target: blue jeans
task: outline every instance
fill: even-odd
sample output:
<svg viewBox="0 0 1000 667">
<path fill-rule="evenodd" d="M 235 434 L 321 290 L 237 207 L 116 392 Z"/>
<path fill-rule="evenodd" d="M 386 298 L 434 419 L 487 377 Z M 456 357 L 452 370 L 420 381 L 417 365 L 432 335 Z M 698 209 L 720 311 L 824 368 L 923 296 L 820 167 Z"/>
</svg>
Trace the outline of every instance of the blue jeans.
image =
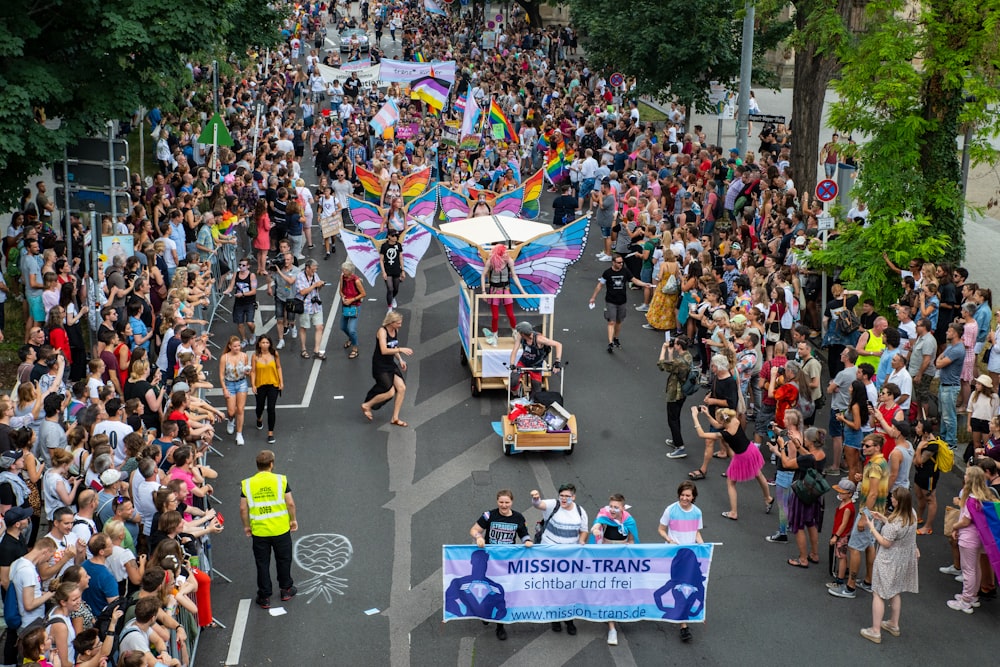
<svg viewBox="0 0 1000 667">
<path fill-rule="evenodd" d="M 837 163 L 824 163 L 823 165 L 826 178 L 830 179 L 834 178 L 837 166 Z"/>
<path fill-rule="evenodd" d="M 956 401 L 960 387 L 958 385 L 950 386 L 942 386 L 939 387 L 939 408 L 941 419 L 941 429 L 940 433 L 941 437 L 950 447 L 955 448 L 957 445 L 957 426 Z"/>
<path fill-rule="evenodd" d="M 358 316 L 346 317 L 342 315 L 341 320 L 340 329 L 349 339 L 352 346 L 357 347 L 358 343 L 357 338 Z"/>
</svg>

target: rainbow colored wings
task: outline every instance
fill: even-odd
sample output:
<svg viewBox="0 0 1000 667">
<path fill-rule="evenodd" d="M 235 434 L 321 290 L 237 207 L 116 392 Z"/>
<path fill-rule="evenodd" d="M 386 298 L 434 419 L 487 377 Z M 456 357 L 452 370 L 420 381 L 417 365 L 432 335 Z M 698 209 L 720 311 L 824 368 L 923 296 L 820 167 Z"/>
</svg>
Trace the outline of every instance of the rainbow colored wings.
<svg viewBox="0 0 1000 667">
<path fill-rule="evenodd" d="M 404 177 L 401 184 L 401 192 L 404 202 L 408 203 L 422 194 L 426 191 L 430 182 L 431 173 L 429 168 L 425 167 Z M 381 203 L 383 190 L 378 178 L 374 173 L 363 166 L 359 165 L 354 170 L 365 191 L 365 200 L 377 204 Z"/>
<path fill-rule="evenodd" d="M 480 194 L 484 195 L 493 215 L 505 215 L 532 220 L 537 218 L 540 210 L 539 202 L 543 185 L 543 171 L 539 170 L 517 188 L 509 192 L 498 194 L 492 191 L 478 188 L 470 188 L 470 198 L 443 185 L 438 186 L 442 214 L 449 222 L 466 219 Z"/>
<path fill-rule="evenodd" d="M 583 217 L 578 220 L 553 231 L 543 234 L 516 246 L 511 253 L 514 259 L 516 273 L 527 293 L 539 295 L 558 295 L 561 290 L 568 268 L 582 257 L 587 241 L 589 226 L 589 217 Z M 518 299 L 518 304 L 526 311 L 539 310 L 539 299 Z"/>
<path fill-rule="evenodd" d="M 348 209 L 351 219 L 358 231 L 365 235 L 372 237 L 376 237 L 383 226 L 384 222 L 384 211 L 378 205 L 349 196 L 348 199 Z"/>
<path fill-rule="evenodd" d="M 551 232 L 546 232 L 513 247 L 509 253 L 514 259 L 516 273 L 527 294 L 542 295 L 556 295 L 560 293 L 568 268 L 582 257 L 587 241 L 589 226 L 589 217 L 584 217 Z M 429 232 L 443 244 L 449 262 L 469 288 L 475 289 L 480 286 L 487 250 L 460 236 L 451 234 L 420 224 L 422 228 Z M 539 308 L 539 299 L 519 299 L 518 303 L 524 310 L 533 311 Z"/>
<path fill-rule="evenodd" d="M 423 228 L 439 240 L 442 244 L 449 262 L 469 288 L 475 289 L 480 285 L 482 273 L 485 266 L 485 256 L 479 246 L 460 236 L 439 231 L 423 223 L 417 223 Z"/>
<path fill-rule="evenodd" d="M 435 185 L 411 200 L 406 206 L 406 210 L 408 215 L 417 220 L 428 222 L 432 222 L 437 208 L 439 192 L 439 186 Z"/>
<path fill-rule="evenodd" d="M 381 277 L 380 258 L 379 250 L 384 240 L 342 229 L 341 236 L 350 259 L 364 276 L 371 286 L 375 286 Z M 418 264 L 425 254 L 429 247 L 432 234 L 424 226 L 415 226 L 409 230 L 403 242 L 403 269 L 410 277 L 415 277 Z"/>
<path fill-rule="evenodd" d="M 378 178 L 373 172 L 361 165 L 355 166 L 355 172 L 362 185 L 365 192 L 365 198 L 366 200 L 377 204 L 381 202 L 382 188 Z"/>
</svg>

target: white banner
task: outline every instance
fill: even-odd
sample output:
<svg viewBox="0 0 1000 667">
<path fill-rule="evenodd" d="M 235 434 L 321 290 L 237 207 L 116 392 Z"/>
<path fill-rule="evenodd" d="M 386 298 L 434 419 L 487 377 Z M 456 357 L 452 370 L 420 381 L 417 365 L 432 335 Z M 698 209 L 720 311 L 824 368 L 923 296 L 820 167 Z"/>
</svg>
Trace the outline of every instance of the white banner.
<svg viewBox="0 0 1000 667">
<path fill-rule="evenodd" d="M 361 88 L 366 90 L 376 86 L 385 87 L 385 84 L 380 83 L 380 66 L 376 65 L 351 71 L 347 71 L 319 64 L 317 66 L 322 77 L 327 83 L 331 83 L 335 80 L 339 80 L 342 84 L 354 74 L 356 73 L 361 84 Z"/>
<path fill-rule="evenodd" d="M 408 83 L 423 76 L 430 76 L 433 68 L 433 76 L 444 80 L 453 85 L 456 79 L 456 61 L 441 61 L 429 63 L 424 63 L 401 61 L 383 58 L 381 62 L 380 78 L 383 86 L 393 82 Z"/>
</svg>

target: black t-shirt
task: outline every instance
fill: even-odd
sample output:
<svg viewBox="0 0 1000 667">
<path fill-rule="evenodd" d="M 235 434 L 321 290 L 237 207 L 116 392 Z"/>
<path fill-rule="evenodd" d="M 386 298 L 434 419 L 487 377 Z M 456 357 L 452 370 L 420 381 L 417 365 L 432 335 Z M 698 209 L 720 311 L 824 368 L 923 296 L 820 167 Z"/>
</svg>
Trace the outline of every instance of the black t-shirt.
<svg viewBox="0 0 1000 667">
<path fill-rule="evenodd" d="M 603 541 L 622 542 L 627 541 L 628 536 L 622 533 L 616 525 L 602 524 L 603 530 Z"/>
<path fill-rule="evenodd" d="M 403 247 L 398 241 L 394 244 L 387 242 L 383 243 L 380 249 L 380 254 L 383 258 L 383 266 L 386 273 L 389 277 L 399 277 L 402 271 Z"/>
<path fill-rule="evenodd" d="M 748 437 L 741 427 L 733 435 L 724 429 L 721 432 L 721 436 L 726 443 L 733 451 L 735 455 L 743 454 L 750 447 L 750 442 Z"/>
<path fill-rule="evenodd" d="M 8 424 L 0 424 L 0 451 L 9 451 L 13 449 L 11 439 L 13 430 Z"/>
<path fill-rule="evenodd" d="M 360 81 L 352 77 L 344 81 L 343 85 L 345 97 L 346 96 L 353 99 L 357 98 L 360 87 Z"/>
<path fill-rule="evenodd" d="M 728 409 L 737 410 L 738 404 L 738 385 L 736 379 L 732 376 L 723 379 L 715 378 L 713 380 L 711 394 L 711 398 L 722 399 L 726 401 Z"/>
<path fill-rule="evenodd" d="M 20 540 L 6 532 L 0 540 L 0 567 L 8 567 L 15 561 L 26 554 L 28 550 Z"/>
<path fill-rule="evenodd" d="M 526 539 L 529 535 L 524 516 L 519 512 L 512 510 L 511 516 L 501 516 L 499 509 L 496 508 L 482 514 L 477 520 L 477 525 L 484 529 L 484 537 L 487 544 L 516 544 L 518 537 Z"/>
<path fill-rule="evenodd" d="M 831 311 L 834 309 L 847 308 L 853 310 L 860 299 L 855 295 L 850 295 L 845 298 L 839 299 L 833 299 L 829 301 L 825 312 L 825 316 L 832 317 Z"/>
<path fill-rule="evenodd" d="M 623 305 L 627 303 L 627 285 L 634 277 L 626 266 L 624 266 L 620 269 L 615 269 L 609 268 L 604 271 L 602 277 L 606 287 L 605 300 L 607 303 L 615 305 Z"/>
<path fill-rule="evenodd" d="M 553 202 L 554 216 L 553 224 L 559 226 L 573 221 L 577 203 L 577 199 L 570 194 L 558 196 Z"/>
</svg>

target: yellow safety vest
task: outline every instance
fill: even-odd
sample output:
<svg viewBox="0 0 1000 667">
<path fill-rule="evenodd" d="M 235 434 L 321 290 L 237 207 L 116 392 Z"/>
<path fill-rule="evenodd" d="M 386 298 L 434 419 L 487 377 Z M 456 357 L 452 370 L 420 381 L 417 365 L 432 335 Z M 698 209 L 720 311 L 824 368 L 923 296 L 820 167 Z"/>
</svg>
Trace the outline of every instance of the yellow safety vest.
<svg viewBox="0 0 1000 667">
<path fill-rule="evenodd" d="M 242 481 L 242 490 L 247 503 L 252 535 L 263 537 L 281 535 L 290 531 L 290 522 L 288 510 L 284 497 L 287 487 L 287 480 L 285 476 L 263 471 Z"/>
<path fill-rule="evenodd" d="M 867 330 L 869 338 L 865 346 L 864 350 L 870 352 L 885 350 L 884 336 L 876 337 L 871 330 Z M 877 371 L 880 360 L 880 356 L 866 355 L 864 356 L 859 356 L 855 364 L 859 366 L 864 363 L 870 363 Z"/>
</svg>

